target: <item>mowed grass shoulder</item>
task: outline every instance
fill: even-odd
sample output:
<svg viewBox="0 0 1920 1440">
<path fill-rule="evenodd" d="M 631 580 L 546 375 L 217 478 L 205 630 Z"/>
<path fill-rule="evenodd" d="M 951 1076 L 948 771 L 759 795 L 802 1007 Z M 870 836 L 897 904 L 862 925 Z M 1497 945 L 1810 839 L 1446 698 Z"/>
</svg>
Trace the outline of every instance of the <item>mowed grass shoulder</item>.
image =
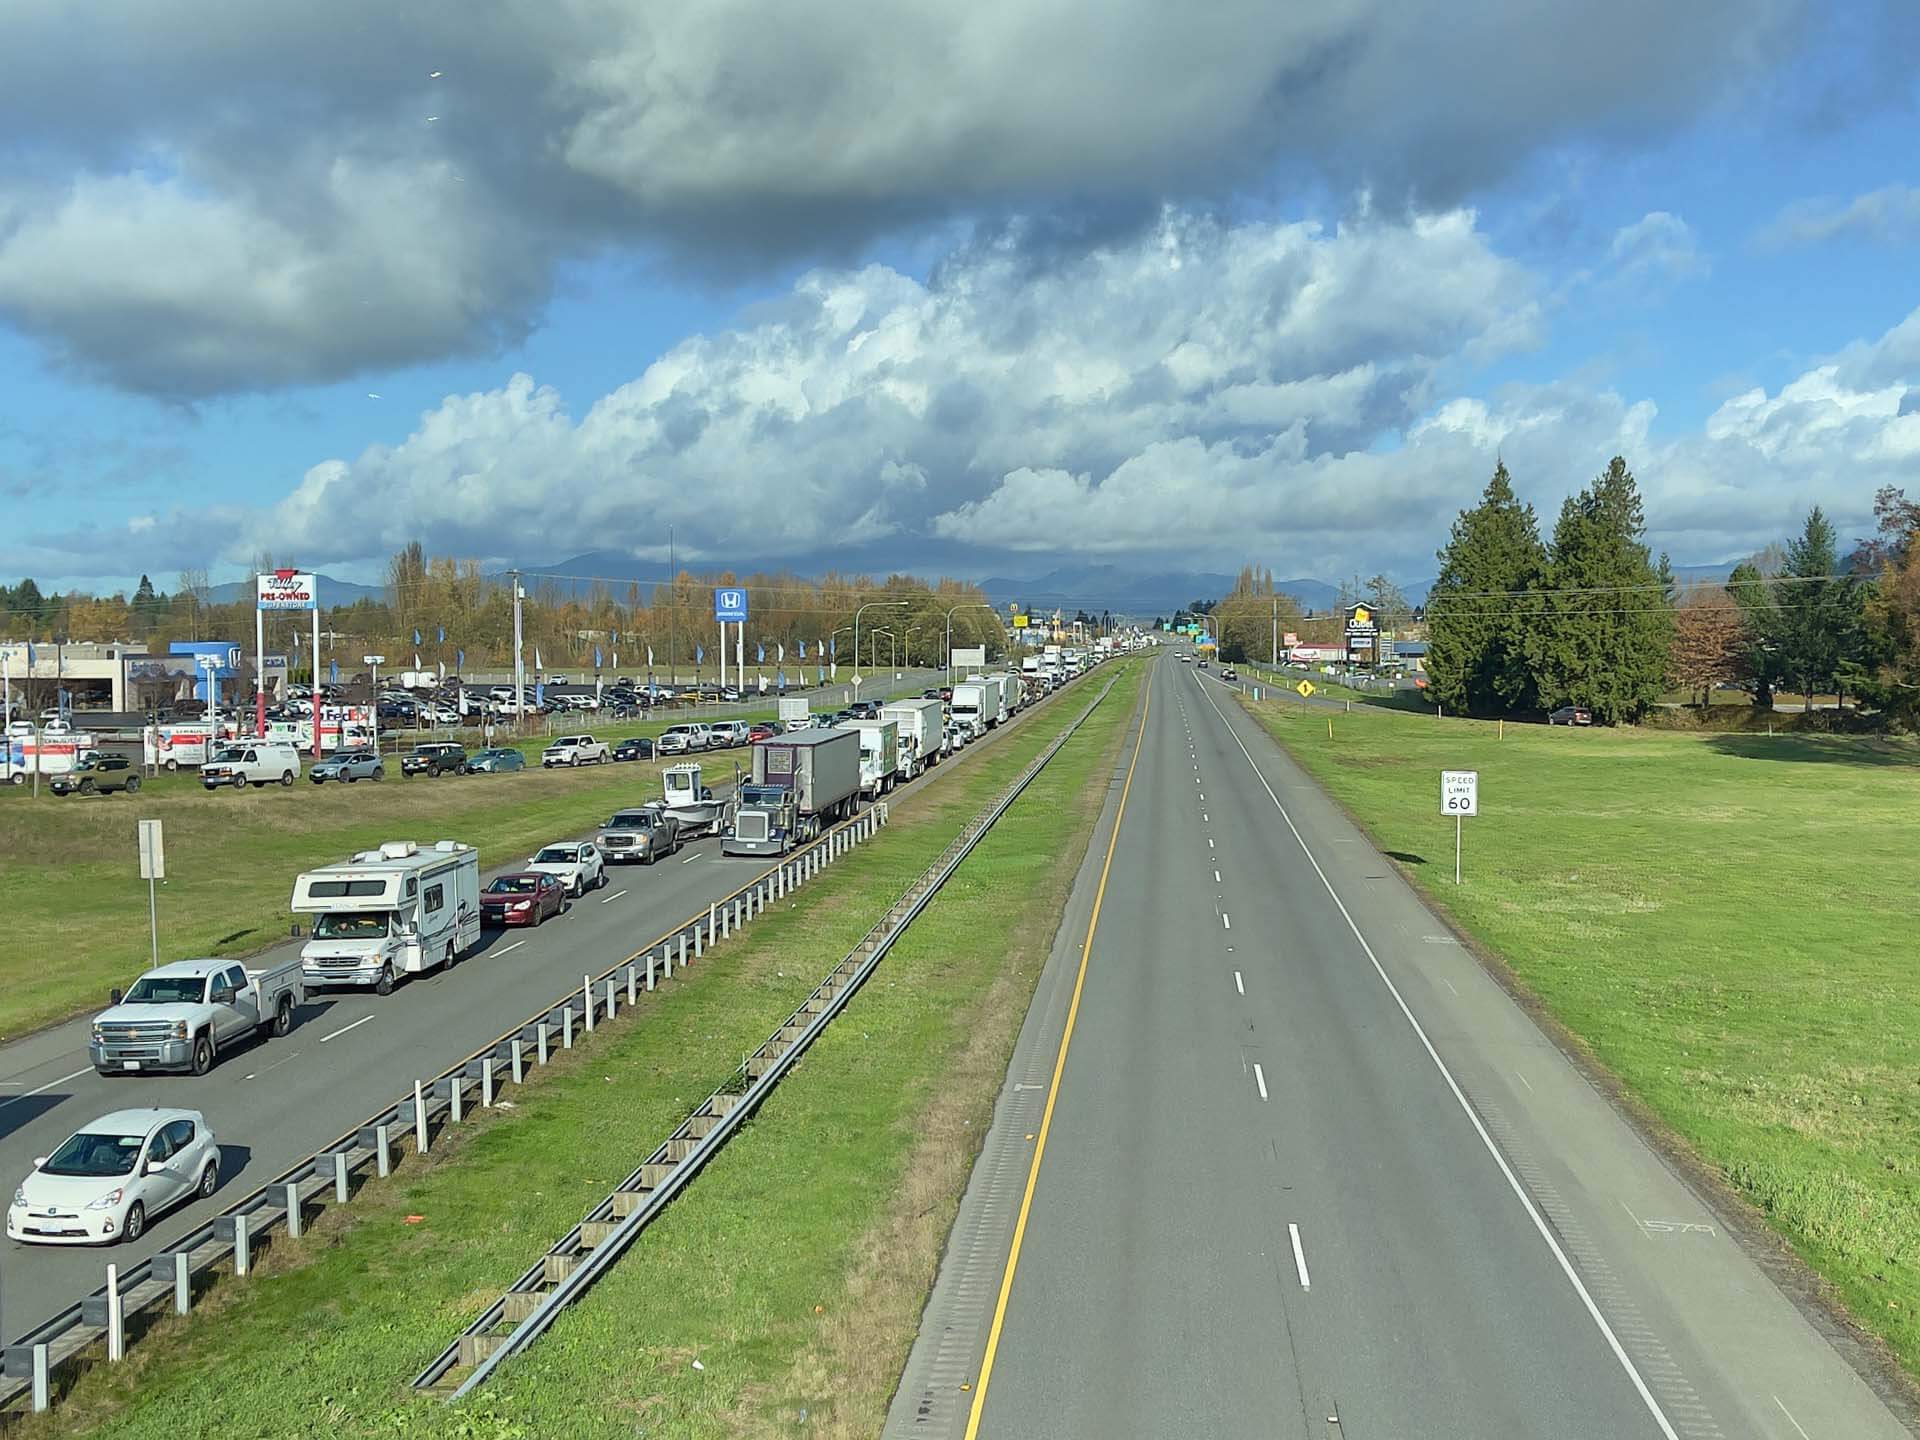
<svg viewBox="0 0 1920 1440">
<path fill-rule="evenodd" d="M 1131 671 L 760 1112 L 586 1300 L 474 1402 L 451 1408 L 406 1386 L 444 1343 L 637 1162 L 773 1029 L 966 822 L 1097 692 L 1098 676 L 1005 738 L 897 801 L 888 830 L 512 1094 L 512 1112 L 494 1111 L 313 1225 L 301 1242 L 278 1241 L 252 1280 L 231 1282 L 115 1367 L 93 1369 L 56 1413 L 21 1425 L 22 1439 L 89 1433 L 124 1440 L 187 1436 L 724 1436 L 773 1428 L 808 1407 L 807 1434 L 876 1434 L 966 1172 L 951 1162 L 931 1190 L 908 1183 L 931 1135 L 969 1159 L 1104 786 L 1093 783 L 1123 735 L 1141 677 Z M 950 1106 L 954 1059 L 971 1057 L 969 1105 Z M 921 1231 L 912 1245 L 889 1241 L 903 1207 Z"/>
<path fill-rule="evenodd" d="M 136 819 L 160 818 L 164 826 L 167 878 L 156 893 L 161 959 L 248 953 L 289 937 L 289 902 L 296 873 L 392 839 L 456 839 L 478 847 L 483 867 L 511 863 L 542 843 L 590 829 L 615 808 L 661 796 L 660 764 L 643 761 L 541 772 L 536 749 L 530 770 L 490 775 L 401 778 L 397 757 L 389 758 L 385 781 L 314 785 L 303 777 L 291 788 L 205 791 L 192 776 L 166 777 L 134 795 L 31 799 L 17 791 L 0 796 L 0 1042 L 103 1003 L 109 986 L 124 985 L 149 964 L 148 894 L 137 870 Z M 737 748 L 694 756 L 715 780 L 729 780 L 748 752 Z"/>
<path fill-rule="evenodd" d="M 1327 715 L 1265 702 L 1249 707 L 1438 903 L 1506 962 L 1520 982 L 1834 1283 L 1863 1323 L 1889 1340 L 1909 1369 L 1920 1370 L 1920 987 L 1913 949 L 1912 884 L 1920 866 L 1920 746 L 1903 740 L 1809 735 L 1689 735 L 1643 730 L 1584 730 L 1444 721 L 1356 707 L 1327 733 Z M 1464 822 L 1464 886 L 1452 885 L 1453 824 L 1437 812 L 1441 769 L 1478 770 L 1480 816 Z"/>
</svg>

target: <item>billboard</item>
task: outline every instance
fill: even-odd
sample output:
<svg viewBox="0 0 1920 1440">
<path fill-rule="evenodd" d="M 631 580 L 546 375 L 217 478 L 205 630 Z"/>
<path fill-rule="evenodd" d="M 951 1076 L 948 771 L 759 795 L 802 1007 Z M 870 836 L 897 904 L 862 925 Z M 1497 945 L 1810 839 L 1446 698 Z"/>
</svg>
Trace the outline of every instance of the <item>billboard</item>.
<svg viewBox="0 0 1920 1440">
<path fill-rule="evenodd" d="M 956 647 L 951 651 L 950 662 L 954 669 L 983 669 L 986 664 L 986 650 L 984 646 Z"/>
<path fill-rule="evenodd" d="M 721 587 L 714 590 L 714 620 L 721 623 L 744 623 L 748 618 L 748 595 L 745 587 Z"/>
<path fill-rule="evenodd" d="M 310 611 L 317 608 L 317 593 L 314 574 L 288 570 L 277 570 L 257 577 L 257 607 L 262 610 L 287 611 Z"/>
<path fill-rule="evenodd" d="M 125 657 L 126 679 L 129 684 L 191 682 L 200 679 L 202 673 L 196 655 L 132 655 Z"/>
</svg>

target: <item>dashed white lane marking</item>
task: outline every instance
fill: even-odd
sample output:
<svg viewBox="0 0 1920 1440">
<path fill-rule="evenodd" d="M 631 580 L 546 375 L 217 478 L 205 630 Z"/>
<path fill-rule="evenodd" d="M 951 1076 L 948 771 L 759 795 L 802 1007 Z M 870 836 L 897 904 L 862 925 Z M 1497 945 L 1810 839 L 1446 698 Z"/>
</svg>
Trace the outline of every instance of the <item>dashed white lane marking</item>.
<svg viewBox="0 0 1920 1440">
<path fill-rule="evenodd" d="M 1223 924 L 1223 928 L 1227 930 L 1231 929 L 1230 917 L 1226 912 L 1222 912 L 1221 916 Z"/>
<path fill-rule="evenodd" d="M 1457 998 L 1460 993 L 1450 980 L 1441 976 L 1442 982 Z"/>
<path fill-rule="evenodd" d="M 1239 970 L 1234 970 L 1234 976 L 1237 992 L 1244 996 L 1245 992 L 1242 974 Z"/>
<path fill-rule="evenodd" d="M 1298 1225 L 1290 1222 L 1288 1227 L 1300 1285 L 1303 1290 L 1310 1290 L 1310 1279 L 1304 1256 L 1303 1244 Z"/>
<path fill-rule="evenodd" d="M 499 954 L 505 954 L 526 944 L 526 940 L 522 939 L 505 946 L 492 953 Z"/>
<path fill-rule="evenodd" d="M 604 905 L 620 898 L 630 892 L 624 889 L 601 899 L 600 903 Z"/>
<path fill-rule="evenodd" d="M 375 1018 L 374 1014 L 369 1014 L 327 1035 L 320 1037 L 319 1043 L 326 1043 L 332 1039 L 343 1035 Z"/>
<path fill-rule="evenodd" d="M 1212 837 L 1208 837 L 1208 841 L 1210 849 L 1217 848 L 1214 840 Z"/>
<path fill-rule="evenodd" d="M 0 1101 L 0 1107 L 18 1100 L 35 1096 L 55 1086 L 85 1074 L 93 1066 L 89 1066 L 58 1078 L 33 1089 Z"/>
<path fill-rule="evenodd" d="M 1262 1066 L 1256 1062 L 1252 1067 L 1260 1098 L 1264 1101 L 1269 1098 L 1267 1086 L 1264 1077 Z"/>
<path fill-rule="evenodd" d="M 1217 867 L 1214 871 L 1214 879 L 1216 883 L 1222 883 L 1221 879 L 1221 875 Z"/>
<path fill-rule="evenodd" d="M 1522 1072 L 1514 1071 L 1516 1077 L 1528 1091 L 1529 1093 L 1533 1093 L 1533 1088 Z"/>
<path fill-rule="evenodd" d="M 697 853 L 687 857 L 681 861 L 682 865 L 692 863 L 702 857 Z"/>
</svg>

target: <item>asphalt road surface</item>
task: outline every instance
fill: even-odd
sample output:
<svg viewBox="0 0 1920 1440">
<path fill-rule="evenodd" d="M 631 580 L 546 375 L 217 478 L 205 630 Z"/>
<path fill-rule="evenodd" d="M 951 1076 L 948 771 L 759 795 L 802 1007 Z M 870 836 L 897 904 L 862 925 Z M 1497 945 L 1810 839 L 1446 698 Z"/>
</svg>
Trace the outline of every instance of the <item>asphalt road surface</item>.
<svg viewBox="0 0 1920 1440">
<path fill-rule="evenodd" d="M 13 1337 L 103 1284 L 108 1260 L 124 1266 L 160 1250 L 245 1194 L 521 1020 L 556 1003 L 588 973 L 598 974 L 669 928 L 773 868 L 770 859 L 721 856 L 718 839 L 710 837 L 650 866 L 613 865 L 608 886 L 571 902 L 564 916 L 533 929 L 487 930 L 482 946 L 451 969 L 413 977 L 384 999 L 368 991 L 332 990 L 309 997 L 290 1035 L 227 1052 L 209 1075 L 99 1076 L 86 1059 L 90 1020 L 77 1020 L 0 1047 L 0 1180 L 8 1195 L 33 1164 L 80 1126 L 114 1109 L 152 1105 L 197 1108 L 205 1114 L 222 1147 L 221 1188 L 212 1199 L 169 1212 L 139 1242 L 106 1248 L 29 1246 L 0 1240 L 0 1336 Z M 727 772 L 742 749 L 701 756 Z M 297 956 L 302 940 L 269 951 L 271 957 Z M 963 752 L 963 757 L 994 743 L 992 735 Z"/>
<path fill-rule="evenodd" d="M 1160 663 L 1109 869 L 1102 877 L 1113 800 L 1021 1041 L 885 1433 L 1001 1437 L 1311 1437 L 1315 1440 L 1518 1440 L 1522 1437 L 1861 1440 L 1909 1433 L 1835 1348 L 1427 910 L 1395 871 L 1209 675 Z M 1070 1004 L 1074 1024 L 1056 1088 L 1053 1073 Z"/>
</svg>

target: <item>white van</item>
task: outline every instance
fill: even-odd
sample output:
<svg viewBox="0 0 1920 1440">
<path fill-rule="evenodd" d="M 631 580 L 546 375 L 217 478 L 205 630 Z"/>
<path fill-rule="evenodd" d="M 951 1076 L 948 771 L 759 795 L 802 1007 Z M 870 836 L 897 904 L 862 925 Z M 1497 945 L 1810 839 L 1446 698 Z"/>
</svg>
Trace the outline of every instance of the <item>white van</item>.
<svg viewBox="0 0 1920 1440">
<path fill-rule="evenodd" d="M 302 773 L 301 754 L 290 742 L 268 740 L 237 740 L 220 748 L 201 766 L 201 777 L 204 788 L 211 790 L 224 785 L 242 788 L 249 784 L 257 787 L 276 781 L 284 786 L 291 786 Z"/>
</svg>

